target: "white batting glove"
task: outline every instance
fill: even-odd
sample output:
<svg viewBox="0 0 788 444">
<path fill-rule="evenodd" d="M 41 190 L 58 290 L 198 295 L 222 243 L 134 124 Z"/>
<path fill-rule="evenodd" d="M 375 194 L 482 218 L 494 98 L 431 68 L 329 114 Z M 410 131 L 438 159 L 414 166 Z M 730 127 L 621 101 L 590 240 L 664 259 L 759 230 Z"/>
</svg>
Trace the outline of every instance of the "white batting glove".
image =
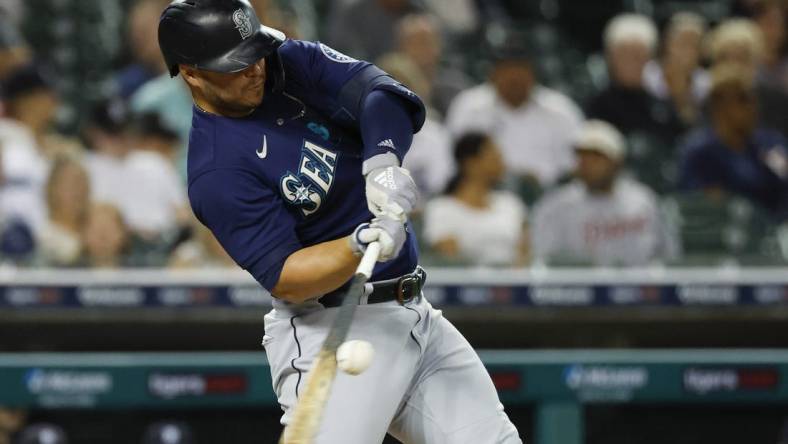
<svg viewBox="0 0 788 444">
<path fill-rule="evenodd" d="M 389 166 L 374 169 L 366 175 L 366 196 L 369 210 L 377 217 L 387 215 L 404 222 L 408 215 L 416 205 L 419 197 L 418 188 L 407 170 L 397 166 Z"/>
<path fill-rule="evenodd" d="M 351 250 L 357 255 L 362 255 L 370 243 L 375 241 L 379 242 L 381 248 L 378 262 L 384 262 L 396 258 L 399 254 L 403 246 L 407 236 L 404 223 L 401 221 L 388 216 L 375 218 L 369 223 L 363 223 L 358 226 L 350 237 L 350 242 Z"/>
</svg>

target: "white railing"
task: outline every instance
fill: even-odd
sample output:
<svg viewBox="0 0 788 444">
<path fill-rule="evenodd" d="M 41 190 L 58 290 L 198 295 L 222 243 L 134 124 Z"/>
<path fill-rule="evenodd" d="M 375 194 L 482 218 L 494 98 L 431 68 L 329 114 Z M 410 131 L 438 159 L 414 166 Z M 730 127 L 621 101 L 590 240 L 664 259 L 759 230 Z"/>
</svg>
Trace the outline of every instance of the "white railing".
<svg viewBox="0 0 788 444">
<path fill-rule="evenodd" d="M 636 268 L 536 268 L 508 269 L 427 267 L 428 282 L 433 285 L 488 285 L 515 286 L 535 284 L 625 284 L 659 285 L 703 283 L 710 284 L 788 284 L 788 267 L 741 268 L 731 267 L 668 268 L 662 267 Z M 149 285 L 153 286 L 182 285 L 255 285 L 255 280 L 241 269 L 206 269 L 184 270 L 145 269 L 95 270 L 73 269 L 24 269 L 2 268 L 0 272 L 0 286 L 25 285 L 53 286 L 60 285 Z"/>
</svg>

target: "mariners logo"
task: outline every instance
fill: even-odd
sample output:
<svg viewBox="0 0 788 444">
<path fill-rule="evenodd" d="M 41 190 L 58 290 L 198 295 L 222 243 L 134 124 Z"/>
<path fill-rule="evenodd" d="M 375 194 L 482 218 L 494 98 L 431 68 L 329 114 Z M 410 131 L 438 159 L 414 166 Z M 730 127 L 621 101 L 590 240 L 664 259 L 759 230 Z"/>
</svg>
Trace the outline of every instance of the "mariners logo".
<svg viewBox="0 0 788 444">
<path fill-rule="evenodd" d="M 244 40 L 252 35 L 252 25 L 251 20 L 244 10 L 239 9 L 234 12 L 232 17 L 236 28 L 239 32 L 241 36 Z"/>
<path fill-rule="evenodd" d="M 299 165 L 299 173 L 295 174 L 289 171 L 282 177 L 280 184 L 283 197 L 290 204 L 298 207 L 304 216 L 309 216 L 317 211 L 328 194 L 334 180 L 337 157 L 337 154 L 305 140 Z"/>
<path fill-rule="evenodd" d="M 357 60 L 338 51 L 322 43 L 319 43 L 319 47 L 324 55 L 331 60 L 340 63 L 349 63 L 356 62 Z"/>
</svg>

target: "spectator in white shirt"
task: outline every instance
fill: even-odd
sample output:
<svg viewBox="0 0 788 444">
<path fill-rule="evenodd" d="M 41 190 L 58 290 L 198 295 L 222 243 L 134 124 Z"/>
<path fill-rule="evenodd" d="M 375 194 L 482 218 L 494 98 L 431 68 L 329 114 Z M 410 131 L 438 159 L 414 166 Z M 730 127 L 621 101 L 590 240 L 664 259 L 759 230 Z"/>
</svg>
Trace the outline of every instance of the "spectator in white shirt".
<svg viewBox="0 0 788 444">
<path fill-rule="evenodd" d="M 499 191 L 495 189 L 503 177 L 504 166 L 501 154 L 494 141 L 489 137 L 480 133 L 468 133 L 460 138 L 455 145 L 455 157 L 457 165 L 457 174 L 448 185 L 445 195 L 434 199 L 427 203 L 424 214 L 424 236 L 427 242 L 435 251 L 446 259 L 476 265 L 522 265 L 527 259 L 527 236 L 525 232 L 526 208 L 517 195 L 507 191 Z"/>
<path fill-rule="evenodd" d="M 29 227 L 36 238 L 44 225 L 46 218 L 44 187 L 49 168 L 48 149 L 60 147 L 47 145 L 47 135 L 58 105 L 58 97 L 36 66 L 26 66 L 13 72 L 3 83 L 8 118 L 0 119 L 0 145 L 2 149 L 4 186 L 0 195 L 0 212 L 7 218 L 17 219 Z"/>
<path fill-rule="evenodd" d="M 91 189 L 91 197 L 93 201 L 117 203 L 116 200 L 121 193 L 126 191 L 124 184 L 130 181 L 126 174 L 125 159 L 130 150 L 130 144 L 127 128 L 130 118 L 128 107 L 122 100 L 114 99 L 100 102 L 93 109 L 87 124 L 83 130 L 83 135 L 90 149 L 86 156 L 85 163 L 90 177 Z"/>
<path fill-rule="evenodd" d="M 191 214 L 188 204 L 185 186 L 174 165 L 177 151 L 180 143 L 177 134 L 165 127 L 156 113 L 150 113 L 137 117 L 132 127 L 131 142 L 136 148 L 129 153 L 126 159 L 127 174 L 131 182 L 127 185 L 135 188 L 119 198 L 119 206 L 125 221 L 133 232 L 144 240 L 158 240 L 163 235 L 168 235 L 189 223 Z"/>
<path fill-rule="evenodd" d="M 173 163 L 180 142 L 176 134 L 164 126 L 155 114 L 146 114 L 136 120 L 132 126 L 131 118 L 121 101 L 109 101 L 99 105 L 94 113 L 93 121 L 87 131 L 93 147 L 88 163 L 92 186 L 92 197 L 94 201 L 111 203 L 120 211 L 130 231 L 143 241 L 157 243 L 159 236 L 178 229 L 180 225 L 188 223 L 189 213 L 184 185 Z"/>
<path fill-rule="evenodd" d="M 581 112 L 572 100 L 560 93 L 538 84 L 526 50 L 515 43 L 508 43 L 497 51 L 494 65 L 490 72 L 488 81 L 459 94 L 452 103 L 448 111 L 446 123 L 455 139 L 468 131 L 480 131 L 491 135 L 502 151 L 507 173 L 536 182 L 544 187 L 550 185 L 571 169 L 573 161 L 571 141 L 582 120 Z"/>
<path fill-rule="evenodd" d="M 675 258 L 678 251 L 676 237 L 671 234 L 660 213 L 657 198 L 653 192 L 642 184 L 619 176 L 619 170 L 626 153 L 623 137 L 613 126 L 603 121 L 593 120 L 587 122 L 575 145 L 578 157 L 577 180 L 561 187 L 543 197 L 534 210 L 532 229 L 532 242 L 535 261 L 540 263 L 565 264 L 625 265 L 633 266 L 646 265 L 651 262 Z"/>
</svg>

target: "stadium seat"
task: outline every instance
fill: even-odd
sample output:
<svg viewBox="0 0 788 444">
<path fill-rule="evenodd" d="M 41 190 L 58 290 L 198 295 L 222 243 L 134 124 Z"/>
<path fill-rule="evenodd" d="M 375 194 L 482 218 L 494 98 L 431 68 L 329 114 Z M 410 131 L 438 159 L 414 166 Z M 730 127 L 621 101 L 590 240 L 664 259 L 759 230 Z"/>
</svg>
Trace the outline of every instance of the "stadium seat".
<svg viewBox="0 0 788 444">
<path fill-rule="evenodd" d="M 670 1 L 655 1 L 653 7 L 653 13 L 655 20 L 660 22 L 668 20 L 674 13 L 686 11 L 694 12 L 704 17 L 710 22 L 718 22 L 728 15 L 733 0 L 672 0 Z"/>
<path fill-rule="evenodd" d="M 627 137 L 628 149 L 626 167 L 636 178 L 650 187 L 657 193 L 662 194 L 672 191 L 672 184 L 676 183 L 677 171 L 674 147 L 660 139 L 652 135 L 641 133 L 632 133 Z"/>
<path fill-rule="evenodd" d="M 543 194 L 544 190 L 538 182 L 530 178 L 520 178 L 517 182 L 515 191 L 526 204 L 530 208 L 534 205 Z"/>
<path fill-rule="evenodd" d="M 550 20 L 554 18 L 558 15 L 559 11 L 558 0 L 552 0 L 529 1 L 515 0 L 499 0 L 501 7 L 513 18 L 521 20 Z"/>
<path fill-rule="evenodd" d="M 713 265 L 733 261 L 741 265 L 759 265 L 785 262 L 786 258 L 781 248 L 778 228 L 764 211 L 742 197 L 727 197 L 713 198 L 703 193 L 692 193 L 671 196 L 666 198 L 663 203 L 670 222 L 678 226 L 684 254 L 681 263 L 685 265 Z"/>
</svg>

